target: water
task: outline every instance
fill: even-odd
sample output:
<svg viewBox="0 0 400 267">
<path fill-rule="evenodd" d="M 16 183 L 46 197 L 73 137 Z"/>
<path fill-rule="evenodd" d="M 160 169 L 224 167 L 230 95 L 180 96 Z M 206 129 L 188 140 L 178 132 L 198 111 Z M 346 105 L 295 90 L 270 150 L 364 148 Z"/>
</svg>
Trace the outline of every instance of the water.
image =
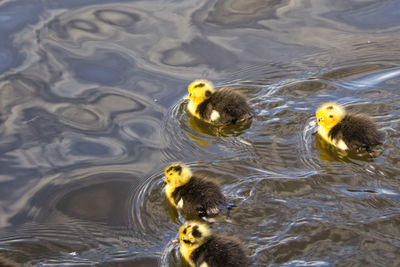
<svg viewBox="0 0 400 267">
<path fill-rule="evenodd" d="M 163 168 L 173 161 L 184 161 L 196 171 L 204 171 L 219 181 L 227 198 L 239 207 L 232 212 L 230 222 L 223 218 L 212 228 L 238 236 L 255 266 L 398 266 L 400 262 L 400 133 L 400 47 L 400 2 L 395 0 L 379 1 L 320 1 L 267 0 L 263 1 L 228 0 L 224 1 L 119 1 L 5 0 L 0 3 L 0 183 L 0 263 L 15 266 L 20 264 L 44 266 L 68 265 L 135 266 L 181 266 L 181 260 L 174 240 L 183 218 L 167 205 L 162 191 Z M 318 106 L 326 101 L 337 101 L 353 112 L 365 112 L 376 120 L 385 137 L 379 156 L 371 160 L 364 152 L 343 153 L 326 145 L 309 125 Z M 257 115 L 251 125 L 222 131 L 194 121 L 187 114 L 184 100 L 189 82 L 199 77 L 210 79 L 218 86 L 236 86 L 247 96 Z"/>
</svg>

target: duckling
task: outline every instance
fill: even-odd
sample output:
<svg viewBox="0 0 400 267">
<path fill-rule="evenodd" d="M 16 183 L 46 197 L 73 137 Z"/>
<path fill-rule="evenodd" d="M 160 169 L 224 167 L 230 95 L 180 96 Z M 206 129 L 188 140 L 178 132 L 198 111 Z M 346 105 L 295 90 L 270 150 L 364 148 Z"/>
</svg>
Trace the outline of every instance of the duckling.
<svg viewBox="0 0 400 267">
<path fill-rule="evenodd" d="M 226 202 L 219 185 L 215 182 L 205 177 L 194 176 L 188 166 L 182 163 L 174 163 L 165 168 L 166 183 L 165 190 L 166 196 L 170 203 L 179 210 L 182 214 L 191 215 L 196 214 L 201 218 L 208 221 L 208 217 L 217 215 L 222 210 L 225 208 L 228 212 L 235 206 Z"/>
<path fill-rule="evenodd" d="M 233 267 L 238 266 L 242 267 L 247 266 L 248 262 L 243 248 L 240 242 L 236 238 L 220 234 L 212 234 L 208 226 L 203 223 L 193 221 L 189 221 L 179 229 L 180 251 L 181 255 L 190 266 L 212 267 L 227 266 Z"/>
<path fill-rule="evenodd" d="M 329 143 L 342 150 L 353 150 L 361 148 L 365 148 L 368 153 L 372 156 L 374 156 L 374 151 L 369 147 L 381 144 L 383 135 L 379 132 L 374 122 L 366 114 L 347 114 L 344 108 L 335 103 L 326 103 L 317 109 L 316 115 L 318 126 L 318 134 Z"/>
<path fill-rule="evenodd" d="M 192 115 L 213 125 L 219 126 L 227 124 L 234 124 L 242 121 L 247 122 L 251 120 L 254 115 L 246 100 L 245 96 L 229 87 L 222 88 L 216 91 L 214 90 L 214 86 L 209 80 L 195 80 L 188 86 L 189 96 L 188 110 Z"/>
</svg>

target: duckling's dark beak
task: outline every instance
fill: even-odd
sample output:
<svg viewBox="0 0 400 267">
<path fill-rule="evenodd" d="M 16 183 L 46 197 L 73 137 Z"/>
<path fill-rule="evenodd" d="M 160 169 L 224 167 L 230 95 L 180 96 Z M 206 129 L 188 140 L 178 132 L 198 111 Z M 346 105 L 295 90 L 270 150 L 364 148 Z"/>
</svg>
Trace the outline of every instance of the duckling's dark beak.
<svg viewBox="0 0 400 267">
<path fill-rule="evenodd" d="M 183 239 L 181 240 L 186 244 L 192 244 L 189 240 Z"/>
</svg>

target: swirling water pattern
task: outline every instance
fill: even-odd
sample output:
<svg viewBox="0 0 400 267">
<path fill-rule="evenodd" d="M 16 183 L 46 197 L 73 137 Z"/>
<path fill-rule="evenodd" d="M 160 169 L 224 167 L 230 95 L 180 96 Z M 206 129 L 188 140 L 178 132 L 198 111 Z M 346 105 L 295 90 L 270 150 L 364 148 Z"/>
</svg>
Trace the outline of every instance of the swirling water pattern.
<svg viewBox="0 0 400 267">
<path fill-rule="evenodd" d="M 237 206 L 229 219 L 223 218 L 213 228 L 236 235 L 242 240 L 254 266 L 395 266 L 399 265 L 400 230 L 400 147 L 399 138 L 400 95 L 399 2 L 394 0 L 376 1 L 306 1 L 282 0 L 249 1 L 239 0 L 210 1 L 200 0 L 178 1 L 32 0 L 6 1 L 0 3 L 0 177 L 0 265 L 54 265 L 178 266 L 182 263 L 174 240 L 179 226 L 184 220 L 166 203 L 163 193 L 163 168 L 172 161 L 186 161 L 194 170 L 205 172 L 220 182 L 228 199 Z M 364 112 L 374 118 L 386 136 L 377 158 L 372 159 L 360 151 L 345 153 L 327 146 L 309 125 L 317 106 L 326 101 L 337 101 L 353 112 Z M 217 86 L 234 86 L 247 96 L 257 115 L 252 124 L 222 131 L 192 119 L 186 112 L 185 95 L 189 81 L 200 77 L 213 80 Z"/>
</svg>

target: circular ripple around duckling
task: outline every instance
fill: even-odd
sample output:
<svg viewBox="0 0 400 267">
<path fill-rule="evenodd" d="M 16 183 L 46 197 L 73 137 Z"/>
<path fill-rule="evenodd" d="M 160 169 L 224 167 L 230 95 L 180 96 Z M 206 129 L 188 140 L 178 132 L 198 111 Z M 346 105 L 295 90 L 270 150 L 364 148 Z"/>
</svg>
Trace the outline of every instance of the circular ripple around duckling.
<svg viewBox="0 0 400 267">
<path fill-rule="evenodd" d="M 82 169 L 46 177 L 46 182 L 35 183 L 18 203 L 9 208 L 17 208 L 16 213 L 10 220 L 13 224 L 12 231 L 2 232 L 0 247 L 5 248 L 19 258 L 36 265 L 40 263 L 46 264 L 98 264 L 110 261 L 130 260 L 136 255 L 154 255 L 154 248 L 163 246 L 156 237 L 145 236 L 137 229 L 129 225 L 131 205 L 130 199 L 132 190 L 138 186 L 140 173 L 132 172 L 131 166 L 111 166 L 106 166 Z M 57 253 L 57 258 L 51 258 Z M 29 223 L 21 224 L 20 221 Z"/>
<path fill-rule="evenodd" d="M 164 151 L 165 159 L 179 159 L 183 158 L 193 160 L 225 157 L 227 155 L 235 156 L 246 155 L 246 153 L 251 153 L 252 147 L 250 143 L 246 142 L 245 138 L 241 136 L 244 133 L 251 127 L 251 124 L 230 126 L 226 128 L 215 127 L 192 116 L 187 112 L 187 102 L 180 100 L 170 110 L 168 114 L 163 128 L 165 143 L 170 144 L 170 147 Z"/>
<path fill-rule="evenodd" d="M 379 155 L 384 148 L 380 145 L 373 149 L 378 151 L 378 157 L 374 158 L 370 157 L 363 148 L 355 151 L 344 151 L 336 148 L 325 141 L 316 133 L 317 128 L 310 125 L 311 121 L 315 119 L 315 111 L 321 104 L 329 100 L 324 99 L 315 102 L 311 115 L 312 116 L 304 125 L 301 141 L 302 149 L 307 153 L 302 153 L 301 159 L 306 165 L 319 167 L 319 169 L 324 168 L 329 164 L 332 170 L 336 166 L 341 167 L 340 172 L 344 171 L 341 162 L 352 163 L 352 169 L 346 167 L 350 174 L 360 166 L 364 169 L 365 163 L 372 163 L 379 159 Z M 383 90 L 373 89 L 370 94 L 370 90 L 365 90 L 353 95 L 351 99 L 347 98 L 333 99 L 328 101 L 337 101 L 344 102 L 344 106 L 351 112 L 370 114 L 372 118 L 377 118 L 376 113 L 381 115 L 376 119 L 378 126 L 385 136 L 386 143 L 389 135 L 385 132 L 385 126 L 392 123 L 393 117 L 391 113 L 399 98 L 391 92 Z M 375 102 L 382 98 L 392 99 L 387 101 L 387 105 L 383 106 Z M 349 82 L 345 82 L 344 89 L 340 90 L 349 90 L 346 86 Z M 359 80 L 363 80 L 363 78 L 356 78 Z M 368 73 L 367 77 L 372 76 Z M 370 85 L 374 86 L 375 84 Z"/>
<path fill-rule="evenodd" d="M 179 238 L 177 233 L 177 237 L 171 240 L 166 244 L 164 249 L 161 255 L 161 260 L 160 258 L 161 264 L 159 265 L 164 266 L 182 266 L 183 262 L 179 251 Z"/>
<path fill-rule="evenodd" d="M 223 193 L 229 203 L 237 205 L 230 213 L 230 217 L 223 213 L 216 219 L 222 223 L 213 224 L 214 228 L 237 235 L 253 254 L 256 251 L 258 244 L 269 245 L 269 237 L 275 229 L 280 227 L 283 234 L 291 224 L 290 216 L 297 212 L 295 208 L 291 207 L 284 199 L 274 196 L 274 192 L 279 191 L 285 193 L 281 198 L 299 197 L 309 192 L 311 188 L 304 185 L 291 176 L 292 174 L 282 175 L 278 173 L 263 171 L 249 166 L 239 159 L 223 160 L 210 162 L 203 161 L 189 164 L 194 173 L 202 174 L 217 181 L 221 185 Z M 185 221 L 168 202 L 165 197 L 163 189 L 165 184 L 163 170 L 149 178 L 139 187 L 132 199 L 132 210 L 131 223 L 142 233 L 152 236 L 158 236 L 164 240 L 165 248 L 161 256 L 161 262 L 167 266 L 175 266 L 181 262 L 178 250 L 178 244 L 172 240 L 177 238 L 178 227 Z M 254 227 L 264 232 L 254 232 Z M 253 226 L 243 229 L 243 225 Z"/>
<path fill-rule="evenodd" d="M 140 228 L 140 231 L 144 233 L 160 233 L 161 237 L 166 232 L 177 233 L 177 228 L 172 225 L 181 225 L 185 219 L 179 215 L 176 209 L 170 205 L 165 196 L 164 189 L 165 183 L 164 170 L 161 170 L 147 179 L 135 192 L 132 199 L 132 217 L 131 215 L 132 224 Z M 229 203 L 238 204 L 241 197 L 231 190 L 235 185 L 240 183 L 248 173 L 249 169 L 239 164 L 233 165 L 224 161 L 219 161 L 211 164 L 204 162 L 189 163 L 192 170 L 195 174 L 200 174 L 208 177 L 214 180 L 221 185 L 223 192 Z M 170 163 L 164 165 L 166 168 Z"/>
<path fill-rule="evenodd" d="M 132 206 L 130 220 L 130 225 L 144 236 L 157 240 L 158 242 L 162 242 L 166 244 L 169 240 L 173 239 L 178 231 L 178 226 L 183 223 L 181 222 L 177 212 L 167 201 L 163 189 L 165 184 L 162 170 L 161 172 L 155 174 L 148 178 L 145 182 L 135 189 L 131 199 Z"/>
</svg>

